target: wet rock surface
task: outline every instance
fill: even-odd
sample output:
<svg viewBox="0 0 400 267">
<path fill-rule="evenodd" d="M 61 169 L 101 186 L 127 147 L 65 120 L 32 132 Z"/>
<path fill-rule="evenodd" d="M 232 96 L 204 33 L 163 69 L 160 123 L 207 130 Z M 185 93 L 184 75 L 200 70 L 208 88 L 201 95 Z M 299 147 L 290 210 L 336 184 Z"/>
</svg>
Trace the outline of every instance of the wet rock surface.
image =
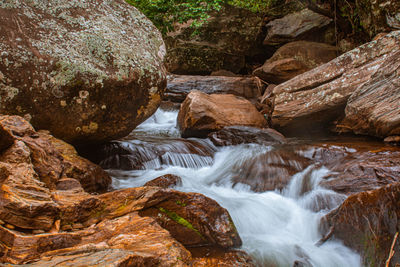
<svg viewBox="0 0 400 267">
<path fill-rule="evenodd" d="M 146 186 L 156 186 L 164 188 L 174 187 L 175 186 L 180 185 L 182 184 L 182 180 L 179 176 L 168 174 L 161 176 L 154 179 L 143 185 Z"/>
<path fill-rule="evenodd" d="M 201 76 L 179 75 L 172 75 L 168 77 L 167 88 L 163 99 L 175 102 L 183 102 L 188 94 L 193 90 L 197 90 L 207 94 L 231 94 L 243 97 L 250 100 L 255 101 L 261 96 L 264 90 L 264 85 L 259 82 L 255 77 L 238 77 L 216 76 Z"/>
<path fill-rule="evenodd" d="M 325 131 L 333 121 L 344 115 L 346 106 L 350 97 L 354 94 L 355 100 L 357 94 L 358 88 L 363 88 L 377 93 L 385 87 L 375 86 L 368 87 L 367 85 L 370 80 L 383 66 L 392 65 L 393 58 L 398 52 L 400 32 L 396 31 L 348 52 L 331 61 L 312 70 L 297 76 L 290 80 L 275 87 L 272 94 L 275 96 L 274 104 L 275 104 L 272 116 L 272 122 L 273 126 L 286 135 L 295 133 L 299 134 L 303 132 L 308 133 L 315 131 Z M 397 72 L 389 67 L 382 70 L 388 75 Z M 395 108 L 396 102 L 390 105 Z"/>
<path fill-rule="evenodd" d="M 269 83 L 278 84 L 286 81 L 296 76 L 312 69 L 324 63 L 326 63 L 338 56 L 338 52 L 337 48 L 331 45 L 320 43 L 304 41 L 299 41 L 295 42 L 292 42 L 282 46 L 275 52 L 273 56 L 266 61 L 263 66 L 253 71 L 253 74 L 259 77 L 263 80 Z"/>
<path fill-rule="evenodd" d="M 229 94 L 220 95 L 216 94 L 208 95 L 198 91 L 192 91 L 187 97 L 183 103 L 178 114 L 178 119 L 177 123 L 181 133 L 182 137 L 206 137 L 208 133 L 219 130 L 226 126 L 231 126 L 235 125 L 248 126 L 262 128 L 267 126 L 267 122 L 264 118 L 248 100 Z"/>
<path fill-rule="evenodd" d="M 348 246 L 361 253 L 365 265 L 372 266 L 384 266 L 390 254 L 391 246 L 400 225 L 398 220 L 399 216 L 400 187 L 399 183 L 394 183 L 389 185 L 375 190 L 363 192 L 350 196 L 340 207 L 326 215 L 322 220 L 322 230 L 326 235 L 329 231 L 336 238 L 341 239 Z M 398 240 L 394 244 L 393 249 L 394 253 L 389 266 L 394 266 L 400 259 L 400 246 Z"/>
<path fill-rule="evenodd" d="M 89 194 L 87 191 L 100 189 L 89 182 L 103 179 L 96 165 L 79 157 L 71 146 L 43 132 L 36 132 L 28 122 L 17 116 L 1 116 L 0 121 L 2 136 L 14 137 L 14 143 L 0 154 L 0 181 L 1 185 L 0 200 L 1 207 L 0 212 L 0 262 L 15 264 L 31 263 L 35 266 L 63 266 L 67 265 L 80 266 L 88 266 L 92 263 L 116 266 L 139 266 L 157 264 L 161 266 L 189 266 L 193 260 L 191 254 L 184 246 L 216 246 L 227 252 L 232 248 L 240 246 L 241 240 L 227 211 L 212 200 L 200 194 L 179 192 L 174 190 L 150 186 L 120 190 L 102 194 Z"/>
<path fill-rule="evenodd" d="M 103 146 L 97 154 L 97 159 L 102 167 L 110 169 L 133 170 L 144 169 L 150 166 L 159 166 L 169 164 L 185 167 L 192 167 L 196 164 L 204 164 L 211 163 L 215 149 L 209 143 L 198 140 L 193 140 L 174 138 L 165 139 L 139 138 L 132 141 L 120 141 L 112 142 Z M 181 161 L 177 161 L 175 155 L 188 156 L 197 155 L 199 160 L 202 159 L 201 162 Z"/>
<path fill-rule="evenodd" d="M 74 144 L 97 143 L 126 136 L 140 123 L 156 111 L 161 99 L 161 95 L 166 85 L 166 75 L 163 63 L 165 48 L 161 35 L 151 22 L 137 10 L 123 1 L 83 1 L 66 3 L 54 0 L 14 2 L 4 2 L 0 3 L 0 87 L 0 113 L 25 116 L 37 129 L 48 129 L 57 137 Z"/>
<path fill-rule="evenodd" d="M 225 127 L 219 131 L 210 133 L 207 137 L 217 146 L 223 146 L 236 145 L 246 143 L 255 143 L 259 144 L 268 145 L 279 143 L 285 143 L 286 141 L 285 137 L 281 134 L 275 130 L 270 128 L 261 129 L 257 128 L 242 126 L 228 126 L 230 127 Z"/>
</svg>

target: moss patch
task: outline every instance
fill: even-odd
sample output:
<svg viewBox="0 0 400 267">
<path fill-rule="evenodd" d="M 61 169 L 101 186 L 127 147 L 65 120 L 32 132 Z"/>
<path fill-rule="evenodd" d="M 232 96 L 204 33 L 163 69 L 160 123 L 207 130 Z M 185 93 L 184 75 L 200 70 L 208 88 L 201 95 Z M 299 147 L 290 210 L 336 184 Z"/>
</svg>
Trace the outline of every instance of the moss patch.
<svg viewBox="0 0 400 267">
<path fill-rule="evenodd" d="M 188 221 L 174 212 L 172 211 L 170 211 L 161 207 L 159 209 L 162 213 L 166 214 L 169 218 L 181 225 L 192 230 L 204 240 L 206 240 L 205 239 L 201 233 Z"/>
</svg>

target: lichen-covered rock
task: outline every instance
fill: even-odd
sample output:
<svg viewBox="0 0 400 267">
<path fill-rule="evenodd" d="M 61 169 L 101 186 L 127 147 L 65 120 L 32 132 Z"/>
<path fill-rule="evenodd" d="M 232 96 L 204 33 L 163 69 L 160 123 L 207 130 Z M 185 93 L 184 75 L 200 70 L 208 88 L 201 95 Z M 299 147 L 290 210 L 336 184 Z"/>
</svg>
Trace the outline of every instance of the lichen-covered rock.
<svg viewBox="0 0 400 267">
<path fill-rule="evenodd" d="M 181 133 L 182 137 L 206 137 L 210 132 L 219 130 L 226 126 L 230 126 L 237 125 L 263 128 L 267 126 L 267 120 L 257 110 L 253 104 L 246 99 L 229 94 L 214 94 L 208 95 L 199 91 L 193 90 L 186 98 L 182 104 L 178 116 L 177 123 Z"/>
<path fill-rule="evenodd" d="M 176 30 L 168 34 L 165 39 L 167 50 L 166 64 L 168 71 L 178 74 L 208 74 L 214 71 L 222 69 L 228 70 L 237 73 L 245 67 L 246 56 L 251 56 L 256 54 L 261 48 L 257 41 L 261 33 L 261 28 L 263 20 L 262 15 L 254 13 L 244 9 L 226 5 L 220 11 L 213 13 L 206 23 L 196 30 L 196 34 L 193 33 L 195 29 L 188 23 L 184 25 L 177 25 Z"/>
<path fill-rule="evenodd" d="M 272 57 L 267 60 L 262 67 L 256 69 L 253 73 L 265 81 L 271 83 L 278 84 L 287 81 L 294 77 L 331 60 L 338 56 L 338 51 L 336 47 L 327 44 L 305 41 L 295 41 L 287 44 L 279 48 Z"/>
<path fill-rule="evenodd" d="M 345 107 L 350 96 L 356 92 L 359 87 L 378 92 L 385 90 L 385 86 L 379 77 L 384 77 L 384 73 L 379 74 L 369 88 L 366 84 L 377 71 L 385 65 L 392 64 L 396 54 L 398 53 L 400 45 L 400 31 L 394 31 L 381 38 L 365 44 L 338 57 L 327 63 L 295 77 L 290 80 L 275 87 L 273 91 L 275 98 L 274 110 L 272 116 L 272 122 L 273 126 L 285 134 L 304 132 L 318 130 L 326 130 L 333 121 L 344 115 Z M 392 99 L 398 99 L 395 93 L 398 87 L 394 86 L 388 94 L 392 94 Z M 390 72 L 390 67 L 385 69 L 394 76 L 393 81 L 396 81 L 395 75 L 396 71 Z M 396 103 L 392 103 L 390 107 L 395 109 L 392 112 L 396 113 Z M 380 85 L 374 89 L 374 84 Z M 394 123 L 391 127 L 396 127 Z M 386 112 L 383 108 L 382 113 Z"/>
<path fill-rule="evenodd" d="M 348 101 L 345 110 L 345 118 L 338 124 L 338 131 L 352 131 L 357 134 L 363 134 L 375 136 L 383 138 L 395 135 L 400 135 L 400 49 L 397 49 L 393 54 L 389 55 L 381 66 L 368 82 L 357 88 Z"/>
<path fill-rule="evenodd" d="M 76 144 L 86 142 L 96 143 L 125 136 L 136 126 L 152 114 L 157 108 L 161 99 L 160 95 L 166 86 L 166 77 L 163 61 L 165 47 L 160 33 L 146 17 L 133 7 L 121 0 L 111 1 L 66 1 L 51 0 L 35 1 L 1 1 L 0 9 L 0 113 L 24 115 L 38 129 L 48 129 L 57 137 Z"/>
<path fill-rule="evenodd" d="M 303 9 L 303 10 L 289 14 L 281 18 L 270 21 L 266 26 L 267 30 L 267 35 L 264 40 L 263 44 L 271 46 L 281 45 L 285 43 L 300 40 L 306 40 L 327 43 L 334 43 L 334 31 L 330 26 L 332 19 L 316 13 L 308 9 Z"/>
<path fill-rule="evenodd" d="M 382 32 L 387 32 L 393 30 L 400 29 L 400 2 L 396 0 L 382 0 L 372 1 L 366 0 L 350 1 L 350 3 L 344 0 L 340 0 L 336 2 L 339 10 L 340 9 L 343 16 L 350 18 L 358 22 L 359 20 L 359 27 L 371 38 L 378 34 Z"/>
</svg>

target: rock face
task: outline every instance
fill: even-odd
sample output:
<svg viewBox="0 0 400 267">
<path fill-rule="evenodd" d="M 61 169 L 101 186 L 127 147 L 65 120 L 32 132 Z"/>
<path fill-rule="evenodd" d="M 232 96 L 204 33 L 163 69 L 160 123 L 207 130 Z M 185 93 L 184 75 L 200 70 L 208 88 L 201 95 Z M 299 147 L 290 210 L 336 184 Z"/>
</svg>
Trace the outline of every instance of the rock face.
<svg viewBox="0 0 400 267">
<path fill-rule="evenodd" d="M 266 26 L 267 28 L 267 35 L 262 44 L 272 46 L 281 45 L 290 42 L 300 40 L 306 40 L 327 43 L 334 43 L 334 32 L 328 27 L 331 23 L 332 19 L 316 13 L 308 9 L 304 9 L 294 13 L 289 14 L 281 18 L 270 21 Z"/>
<path fill-rule="evenodd" d="M 110 177 L 103 172 L 103 178 L 99 167 L 77 156 L 73 148 L 45 132 L 36 132 L 28 122 L 17 116 L 1 116 L 0 121 L 0 142 L 3 149 L 0 153 L 0 263 L 22 264 L 34 262 L 32 266 L 64 266 L 68 264 L 75 266 L 87 266 L 92 263 L 110 266 L 186 266 L 192 263 L 191 253 L 182 245 L 193 246 L 219 247 L 227 257 L 231 248 L 241 246 L 241 240 L 227 211 L 221 207 L 214 201 L 200 194 L 180 192 L 151 186 L 127 189 L 96 195 L 89 194 L 84 189 L 101 191 L 100 186 L 110 183 Z M 101 180 L 97 186 L 90 184 L 97 179 Z M 219 261 L 224 262 L 223 256 Z M 108 183 L 100 179 L 107 179 Z"/>
<path fill-rule="evenodd" d="M 175 102 L 183 102 L 188 94 L 193 90 L 197 90 L 207 94 L 231 94 L 243 97 L 250 100 L 255 101 L 261 96 L 265 88 L 258 80 L 257 78 L 251 77 L 238 77 L 216 76 L 201 76 L 179 75 L 172 75 L 168 77 L 167 88 L 163 99 Z"/>
<path fill-rule="evenodd" d="M 246 143 L 255 143 L 259 144 L 270 145 L 276 143 L 284 143 L 287 141 L 283 135 L 271 128 L 261 129 L 251 127 L 241 126 L 231 126 L 229 127 L 225 127 L 217 132 L 213 132 L 208 135 L 209 139 L 217 146 L 223 146 L 236 145 Z"/>
<path fill-rule="evenodd" d="M 382 0 L 374 1 L 369 1 L 362 0 L 360 1 L 355 1 L 353 8 L 345 1 L 338 1 L 338 7 L 346 17 L 351 17 L 353 11 L 353 16 L 356 15 L 360 22 L 361 27 L 369 36 L 371 38 L 378 34 L 382 32 L 387 32 L 393 30 L 400 29 L 400 5 L 399 1 L 394 0 L 386 1 Z"/>
<path fill-rule="evenodd" d="M 178 114 L 178 121 L 177 121 L 182 137 L 188 137 L 192 136 L 197 137 L 206 137 L 208 133 L 219 130 L 226 126 L 241 125 L 261 128 L 266 127 L 267 122 L 264 118 L 248 100 L 229 94 L 220 95 L 216 94 L 208 95 L 198 91 L 192 91 L 184 101 Z"/>
<path fill-rule="evenodd" d="M 350 130 L 357 134 L 365 134 L 384 138 L 393 135 L 400 135 L 400 60 L 400 50 L 389 56 L 374 75 L 372 75 L 369 81 L 356 89 L 349 99 L 346 106 L 344 120 L 339 123 L 338 129 L 348 131 Z"/>
<path fill-rule="evenodd" d="M 273 93 L 275 97 L 275 105 L 272 117 L 272 122 L 273 126 L 282 132 L 287 135 L 291 132 L 297 132 L 321 129 L 326 129 L 329 124 L 340 116 L 344 116 L 344 110 L 351 95 L 356 99 L 356 93 L 360 87 L 361 91 L 378 92 L 384 88 L 392 88 L 388 85 L 384 85 L 378 81 L 376 76 L 375 83 L 379 84 L 379 86 L 370 85 L 369 88 L 367 83 L 376 72 L 376 75 L 393 74 L 396 72 L 396 67 L 392 68 L 388 67 L 383 70 L 384 73 L 378 74 L 377 72 L 381 67 L 392 64 L 400 44 L 400 31 L 396 31 L 348 52 L 333 60 L 310 71 L 300 75 L 274 88 Z M 393 93 L 397 90 L 395 85 L 388 93 L 392 95 L 392 100 L 396 100 L 398 96 Z M 396 108 L 398 103 L 392 103 L 391 107 Z M 395 75 L 392 80 L 396 81 Z M 380 110 L 384 113 L 388 112 Z"/>
<path fill-rule="evenodd" d="M 0 220 L 24 229 L 33 229 L 50 230 L 60 210 L 59 206 L 52 198 L 51 191 L 57 188 L 74 187 L 84 188 L 89 192 L 103 192 L 107 190 L 111 182 L 111 178 L 98 166 L 78 156 L 73 148 L 48 134 L 43 132 L 37 133 L 29 123 L 20 117 L 16 116 L 0 116 L 0 123 L 1 135 L 14 139 L 13 144 L 3 151 L 0 157 L 0 162 L 2 173 L 0 194 L 1 198 Z M 69 179 L 76 182 L 68 182 Z"/>
<path fill-rule="evenodd" d="M 312 69 L 337 57 L 338 53 L 337 48 L 327 44 L 304 41 L 298 41 L 289 43 L 279 48 L 272 57 L 265 62 L 263 66 L 257 69 L 252 73 L 267 82 L 277 84 L 287 81 L 296 76 Z"/>
<path fill-rule="evenodd" d="M 399 207 L 400 195 L 400 183 L 395 183 L 376 190 L 364 192 L 350 196 L 341 206 L 324 217 L 322 221 L 323 223 L 322 231 L 326 233 L 330 230 L 334 237 L 342 240 L 348 247 L 352 248 L 361 253 L 365 266 L 384 266 L 389 254 L 393 239 L 400 226 L 398 219 L 400 215 Z M 391 267 L 400 261 L 400 246 L 398 240 L 394 245 L 394 255 L 391 261 Z"/>
<path fill-rule="evenodd" d="M 245 67 L 245 60 L 246 56 L 253 56 L 257 51 L 257 40 L 261 34 L 262 16 L 243 9 L 234 7 L 227 5 L 215 14 L 210 14 L 211 16 L 203 26 L 198 29 L 196 34 L 193 34 L 194 30 L 189 24 L 177 26 L 174 32 L 171 32 L 165 39 L 168 51 L 166 59 L 166 64 L 168 71 L 178 74 L 207 74 L 217 70 L 223 69 L 237 73 Z"/>
<path fill-rule="evenodd" d="M 0 113 L 24 115 L 38 129 L 48 129 L 57 137 L 76 144 L 91 142 L 95 143 L 122 137 L 130 133 L 134 127 L 151 115 L 159 106 L 160 96 L 166 85 L 166 74 L 162 63 L 165 52 L 165 47 L 160 33 L 144 15 L 121 0 L 113 1 L 83 1 L 66 3 L 53 0 L 23 2 L 0 2 L 0 90 Z"/>
</svg>

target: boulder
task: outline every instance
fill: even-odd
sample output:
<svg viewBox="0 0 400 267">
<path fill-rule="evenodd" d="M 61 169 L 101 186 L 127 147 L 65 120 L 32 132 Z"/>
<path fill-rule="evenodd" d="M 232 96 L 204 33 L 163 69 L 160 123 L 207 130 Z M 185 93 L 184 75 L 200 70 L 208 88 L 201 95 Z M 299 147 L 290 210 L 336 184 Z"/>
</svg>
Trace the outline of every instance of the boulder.
<svg viewBox="0 0 400 267">
<path fill-rule="evenodd" d="M 275 130 L 271 128 L 261 129 L 252 127 L 240 126 L 228 126 L 230 127 L 225 127 L 217 132 L 213 132 L 208 135 L 209 139 L 217 146 L 225 146 L 236 145 L 246 143 L 255 143 L 259 144 L 268 145 L 280 143 L 285 143 L 286 141 L 285 137 L 281 134 Z"/>
<path fill-rule="evenodd" d="M 200 76 L 178 75 L 172 75 L 168 77 L 167 88 L 163 99 L 175 102 L 183 102 L 188 94 L 193 90 L 197 90 L 207 94 L 231 94 L 243 97 L 256 103 L 257 98 L 261 96 L 264 90 L 264 87 L 256 77 L 238 77 L 216 76 Z"/>
<path fill-rule="evenodd" d="M 259 77 L 266 82 L 277 84 L 287 81 L 296 76 L 312 69 L 324 63 L 328 62 L 338 56 L 338 52 L 337 48 L 328 44 L 304 41 L 297 41 L 286 44 L 278 49 L 272 57 L 265 62 L 263 66 L 255 70 L 253 74 Z"/>
<path fill-rule="evenodd" d="M 177 123 L 181 133 L 182 137 L 188 137 L 192 136 L 197 137 L 206 137 L 208 133 L 222 129 L 223 127 L 236 125 L 247 126 L 262 128 L 267 126 L 267 121 L 248 100 L 229 94 L 214 94 L 208 95 L 199 91 L 192 91 L 182 104 L 178 115 L 178 119 Z"/>
<path fill-rule="evenodd" d="M 36 129 L 48 129 L 57 137 L 74 144 L 97 143 L 126 136 L 157 109 L 161 99 L 160 95 L 166 87 L 166 75 L 163 63 L 165 48 L 161 35 L 149 20 L 135 8 L 120 0 L 110 2 L 97 0 L 83 3 L 71 1 L 64 3 L 53 0 L 35 1 L 25 2 L 0 2 L 0 92 L 1 96 L 0 113 L 21 115 L 30 120 Z"/>
<path fill-rule="evenodd" d="M 326 129 L 333 121 L 339 117 L 344 115 L 344 110 L 350 96 L 371 79 L 378 69 L 389 64 L 393 61 L 393 55 L 398 53 L 398 48 L 400 44 L 400 31 L 396 31 L 374 41 L 370 42 L 350 51 L 327 63 L 295 77 L 287 82 L 281 84 L 274 88 L 273 93 L 275 98 L 274 109 L 272 116 L 272 126 L 287 135 Z M 396 107 L 396 103 L 392 103 L 392 107 Z"/>
<path fill-rule="evenodd" d="M 374 190 L 351 195 L 338 208 L 322 218 L 322 225 L 321 229 L 323 233 L 331 235 L 343 241 L 345 245 L 355 250 L 360 253 L 363 259 L 363 265 L 368 266 L 384 266 L 390 254 L 391 246 L 395 236 L 400 226 L 398 218 L 400 217 L 399 203 L 400 199 L 400 183 L 396 183 Z M 393 266 L 400 261 L 400 245 L 397 239 L 393 246 L 394 255 L 389 266 Z"/>
<path fill-rule="evenodd" d="M 357 134 L 364 134 L 384 138 L 395 135 L 400 135 L 400 54 L 400 49 L 397 49 L 394 53 L 388 56 L 374 75 L 372 75 L 369 81 L 358 87 L 350 97 L 345 108 L 345 117 L 337 126 L 339 131 L 351 131 Z"/>
<path fill-rule="evenodd" d="M 242 8 L 235 7 L 228 5 L 224 5 L 221 10 L 209 14 L 210 18 L 198 29 L 191 27 L 191 22 L 176 25 L 175 29 L 165 37 L 167 48 L 166 66 L 169 72 L 177 74 L 209 74 L 213 71 L 224 69 L 236 73 L 245 68 L 246 56 L 254 56 L 258 51 L 262 51 L 261 46 L 257 41 L 262 32 L 263 16 Z"/>
<path fill-rule="evenodd" d="M 289 14 L 281 18 L 270 21 L 266 26 L 267 30 L 267 35 L 263 41 L 263 45 L 276 46 L 299 40 L 304 40 L 327 43 L 335 43 L 334 29 L 331 27 L 332 19 L 331 19 L 308 9 L 303 9 L 303 10 Z"/>
</svg>

